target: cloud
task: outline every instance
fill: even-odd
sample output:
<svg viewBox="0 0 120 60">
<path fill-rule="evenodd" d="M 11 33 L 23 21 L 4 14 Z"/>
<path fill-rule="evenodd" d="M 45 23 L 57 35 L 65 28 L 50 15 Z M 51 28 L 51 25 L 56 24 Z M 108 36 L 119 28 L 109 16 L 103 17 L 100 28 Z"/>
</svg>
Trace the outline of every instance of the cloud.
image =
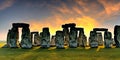
<svg viewBox="0 0 120 60">
<path fill-rule="evenodd" d="M 73 17 L 66 19 L 65 20 L 62 16 L 58 15 L 56 15 L 51 17 L 50 17 L 44 20 L 45 21 L 38 20 L 40 21 L 31 20 L 30 24 L 32 25 L 30 27 L 31 31 L 37 31 L 35 30 L 40 31 L 42 31 L 42 28 L 45 27 L 49 27 L 50 29 L 51 34 L 54 35 L 57 30 L 62 30 L 62 26 L 61 28 L 62 24 L 71 23 L 76 23 L 77 27 L 81 27 L 85 29 L 85 33 L 88 37 L 89 36 L 89 32 L 95 27 L 99 26 L 99 23 L 95 20 L 94 19 L 87 16 L 81 17 Z"/>
<path fill-rule="evenodd" d="M 3 1 L 0 5 L 0 10 L 3 10 L 7 8 L 12 6 L 13 5 L 15 0 L 7 0 Z"/>
<path fill-rule="evenodd" d="M 94 27 L 110 27 L 110 29 L 112 29 L 111 26 L 109 26 L 109 22 L 107 26 L 105 23 L 108 19 L 109 20 L 113 19 L 114 21 L 114 16 L 112 15 L 118 15 L 119 12 L 120 14 L 120 4 L 119 0 L 109 0 L 109 3 L 108 0 L 66 0 L 68 1 L 63 2 L 65 1 L 59 1 L 58 5 L 51 4 L 49 5 L 49 9 L 51 9 L 51 13 L 52 13 L 50 17 L 48 17 L 45 19 L 41 20 L 37 20 L 37 21 L 36 23 L 33 19 L 30 23 L 31 25 L 31 29 L 32 31 L 36 30 L 41 31 L 42 28 L 45 27 L 49 27 L 52 34 L 55 34 L 55 31 L 60 29 L 61 30 L 62 30 L 61 25 L 67 23 L 76 23 L 78 27 L 84 27 L 85 29 L 86 35 L 89 36 L 89 31 L 91 31 Z"/>
</svg>

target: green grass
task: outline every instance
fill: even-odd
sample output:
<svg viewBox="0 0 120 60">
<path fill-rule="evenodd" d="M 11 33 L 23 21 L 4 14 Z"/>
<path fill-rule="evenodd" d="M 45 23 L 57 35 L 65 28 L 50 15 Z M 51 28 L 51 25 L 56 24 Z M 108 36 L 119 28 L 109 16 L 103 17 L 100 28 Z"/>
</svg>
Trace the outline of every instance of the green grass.
<svg viewBox="0 0 120 60">
<path fill-rule="evenodd" d="M 96 51 L 96 48 L 94 48 L 87 50 L 83 48 L 73 48 L 59 49 L 55 49 L 55 47 L 54 47 L 47 49 L 40 49 L 39 47 L 35 47 L 31 49 L 24 49 L 18 48 L 14 49 L 8 48 L 0 48 L 0 60 L 120 60 L 120 48 L 113 48 L 115 49 L 109 48 L 101 49 L 98 51 Z M 2 42 L 0 46 L 3 46 L 4 45 Z"/>
</svg>

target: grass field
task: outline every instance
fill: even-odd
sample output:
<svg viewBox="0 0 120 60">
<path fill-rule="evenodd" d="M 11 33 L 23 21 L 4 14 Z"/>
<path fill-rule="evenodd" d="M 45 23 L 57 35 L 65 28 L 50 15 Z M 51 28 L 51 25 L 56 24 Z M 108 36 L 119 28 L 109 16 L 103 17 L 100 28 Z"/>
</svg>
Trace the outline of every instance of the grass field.
<svg viewBox="0 0 120 60">
<path fill-rule="evenodd" d="M 113 48 L 115 49 L 111 48 L 107 48 L 101 49 L 99 51 L 95 51 L 98 49 L 96 48 L 94 48 L 86 50 L 87 49 L 81 48 L 73 48 L 59 49 L 55 49 L 55 47 L 54 47 L 47 49 L 40 49 L 39 47 L 35 47 L 31 49 L 24 49 L 18 48 L 14 49 L 8 48 L 0 48 L 0 60 L 120 60 L 120 48 Z M 4 45 L 4 43 L 0 43 L 0 47 Z"/>
</svg>

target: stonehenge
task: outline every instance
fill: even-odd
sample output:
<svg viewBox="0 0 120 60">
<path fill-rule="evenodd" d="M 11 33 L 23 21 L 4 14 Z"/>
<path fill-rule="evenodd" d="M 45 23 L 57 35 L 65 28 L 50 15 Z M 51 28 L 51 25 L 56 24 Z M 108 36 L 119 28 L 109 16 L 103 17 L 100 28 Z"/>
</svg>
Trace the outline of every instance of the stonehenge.
<svg viewBox="0 0 120 60">
<path fill-rule="evenodd" d="M 89 43 L 92 48 L 94 47 L 98 47 L 97 34 L 95 31 L 92 31 L 90 32 Z"/>
<path fill-rule="evenodd" d="M 114 28 L 114 38 L 116 45 L 116 47 L 120 47 L 120 25 L 116 25 Z"/>
<path fill-rule="evenodd" d="M 56 31 L 55 39 L 56 47 L 57 48 L 59 49 L 63 49 L 64 47 L 64 36 L 63 31 Z"/>
<path fill-rule="evenodd" d="M 85 47 L 87 44 L 87 38 L 84 33 L 84 28 L 76 28 L 79 33 L 78 34 L 78 41 L 77 42 L 78 46 Z"/>
<path fill-rule="evenodd" d="M 49 29 L 50 28 L 46 27 L 44 28 L 43 29 L 41 33 L 40 32 L 41 38 L 41 48 L 49 48 L 50 46 L 50 34 Z"/>
<path fill-rule="evenodd" d="M 40 43 L 40 37 L 39 32 L 31 32 L 31 38 L 33 47 L 34 46 L 40 46 L 41 44 L 40 45 L 41 41 Z M 33 40 L 32 41 L 32 39 L 33 39 Z"/>
<path fill-rule="evenodd" d="M 107 30 L 104 34 L 104 43 L 106 48 L 110 48 L 112 46 L 113 42 L 112 37 L 112 33 L 111 32 L 107 32 Z"/>
<path fill-rule="evenodd" d="M 72 25 L 70 29 L 69 40 L 69 47 L 72 48 L 76 48 L 77 46 L 77 31 L 75 27 L 73 26 Z"/>
<path fill-rule="evenodd" d="M 108 31 L 108 29 L 105 28 L 94 28 L 93 31 L 90 32 L 90 38 L 89 38 L 89 42 L 91 47 L 98 47 L 98 46 L 102 46 L 105 45 L 106 48 L 110 48 L 112 45 L 113 41 L 112 41 L 112 35 L 111 32 Z M 101 32 L 104 32 L 104 36 L 103 37 Z M 104 39 L 103 38 L 104 38 Z M 103 41 L 104 40 L 104 41 Z"/>
<path fill-rule="evenodd" d="M 24 49 L 24 48 L 26 49 L 27 47 L 27 49 L 31 48 L 35 46 L 39 46 L 40 48 L 44 48 L 55 47 L 59 49 L 62 49 L 66 47 L 64 46 L 67 46 L 71 48 L 84 47 L 86 47 L 88 44 L 91 48 L 95 48 L 99 46 L 105 46 L 106 48 L 110 48 L 114 45 L 119 48 L 120 46 L 120 25 L 116 25 L 114 28 L 114 40 L 112 37 L 112 33 L 106 28 L 93 28 L 92 32 L 91 30 L 90 33 L 88 40 L 86 34 L 85 36 L 84 28 L 78 27 L 77 28 L 75 23 L 73 23 L 63 24 L 62 26 L 63 30 L 57 30 L 55 35 L 53 35 L 51 36 L 49 29 L 49 27 L 45 27 L 41 30 L 43 31 L 39 33 L 39 31 L 33 31 L 31 32 L 29 28 L 29 24 L 25 23 L 13 23 L 12 26 L 12 28 L 8 30 L 6 43 L 8 43 L 3 47 L 10 48 L 18 48 L 20 47 Z M 22 28 L 22 33 L 21 37 L 19 37 L 19 28 Z M 21 41 L 18 40 L 21 38 Z"/>
<path fill-rule="evenodd" d="M 7 43 L 8 47 L 13 48 L 17 48 L 19 44 L 21 48 L 32 48 L 32 43 L 31 39 L 30 34 L 29 24 L 23 23 L 13 23 L 12 25 L 12 29 L 9 30 L 7 36 Z M 19 37 L 19 35 L 18 28 L 22 28 L 22 31 L 21 42 L 18 41 Z"/>
<path fill-rule="evenodd" d="M 56 46 L 55 43 L 55 38 L 54 34 L 51 38 L 50 45 L 50 47 L 55 47 Z"/>
</svg>

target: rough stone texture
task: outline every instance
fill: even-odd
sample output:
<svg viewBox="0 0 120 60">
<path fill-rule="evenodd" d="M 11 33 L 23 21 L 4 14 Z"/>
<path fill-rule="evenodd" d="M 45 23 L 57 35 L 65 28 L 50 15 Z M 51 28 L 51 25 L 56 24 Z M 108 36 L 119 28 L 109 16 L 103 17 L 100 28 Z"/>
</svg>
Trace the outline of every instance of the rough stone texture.
<svg viewBox="0 0 120 60">
<path fill-rule="evenodd" d="M 11 48 L 17 48 L 18 47 L 17 44 L 19 36 L 18 32 L 18 28 L 14 27 L 10 30 L 9 31 L 7 35 L 7 45 Z"/>
<path fill-rule="evenodd" d="M 80 46 L 84 47 L 85 46 L 87 42 L 87 38 L 84 34 L 84 29 L 82 28 L 77 28 L 78 33 L 79 31 L 78 38 L 78 44 L 77 42 L 78 46 Z"/>
<path fill-rule="evenodd" d="M 113 43 L 112 36 L 111 32 L 107 32 L 107 30 L 104 34 L 104 44 L 106 48 L 111 48 L 111 47 Z"/>
<path fill-rule="evenodd" d="M 36 46 L 40 46 L 40 37 L 39 33 L 35 33 L 34 36 L 34 43 Z"/>
<path fill-rule="evenodd" d="M 64 42 L 65 45 L 69 45 L 68 41 L 69 43 L 69 31 L 68 27 L 70 27 L 66 25 L 62 25 L 64 36 L 65 36 L 64 40 L 65 44 Z"/>
<path fill-rule="evenodd" d="M 21 48 L 32 48 L 32 42 L 31 38 L 30 31 L 28 27 L 23 27 L 22 32 L 22 39 L 20 44 Z"/>
<path fill-rule="evenodd" d="M 103 44 L 103 40 L 102 33 L 101 32 L 97 32 L 97 38 L 98 44 L 99 46 L 103 46 L 104 42 Z"/>
<path fill-rule="evenodd" d="M 52 36 L 50 43 L 51 48 L 52 47 L 55 47 L 55 36 Z"/>
<path fill-rule="evenodd" d="M 60 49 L 63 48 L 64 48 L 64 36 L 63 31 L 56 31 L 55 40 L 56 44 L 56 48 Z"/>
<path fill-rule="evenodd" d="M 108 31 L 108 29 L 106 28 L 94 28 L 93 31 Z"/>
<path fill-rule="evenodd" d="M 116 47 L 120 47 L 120 26 L 116 25 L 114 28 L 114 38 L 116 45 Z"/>
<path fill-rule="evenodd" d="M 49 48 L 50 46 L 50 35 L 49 28 L 43 28 L 43 32 L 41 32 L 41 48 Z"/>
<path fill-rule="evenodd" d="M 32 47 L 32 43 L 30 37 L 30 35 L 29 24 L 23 23 L 13 23 L 12 25 L 12 29 L 10 30 L 9 31 L 7 35 L 7 45 L 12 48 L 17 48 L 18 46 L 17 45 L 19 41 L 18 42 L 19 36 L 18 28 L 20 27 L 21 28 L 22 27 L 23 28 L 22 31 L 22 39 L 20 45 L 20 47 L 25 48 L 31 48 Z"/>
<path fill-rule="evenodd" d="M 91 47 L 93 48 L 98 47 L 97 35 L 95 31 L 91 31 L 90 34 L 89 41 L 90 47 Z"/>
<path fill-rule="evenodd" d="M 33 47 L 34 46 L 40 46 L 40 37 L 39 32 L 31 32 L 31 38 Z M 33 37 L 34 37 L 34 38 L 33 39 Z"/>
<path fill-rule="evenodd" d="M 83 47 L 87 46 L 87 38 L 84 34 L 83 36 L 82 39 L 83 37 L 82 43 L 83 41 Z"/>
<path fill-rule="evenodd" d="M 71 27 L 70 29 L 70 33 L 69 38 L 70 39 L 69 42 L 69 47 L 72 48 L 76 48 L 77 46 L 77 31 L 75 27 Z"/>
</svg>

